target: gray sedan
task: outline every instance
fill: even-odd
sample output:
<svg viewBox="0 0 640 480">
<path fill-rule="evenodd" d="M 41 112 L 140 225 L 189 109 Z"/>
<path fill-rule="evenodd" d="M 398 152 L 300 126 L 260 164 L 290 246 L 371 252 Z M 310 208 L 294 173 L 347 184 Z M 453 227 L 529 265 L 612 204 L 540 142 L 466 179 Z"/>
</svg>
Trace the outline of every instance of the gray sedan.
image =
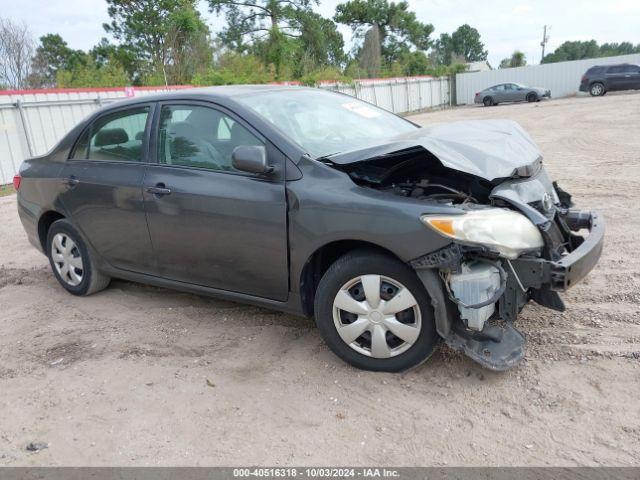
<svg viewBox="0 0 640 480">
<path fill-rule="evenodd" d="M 489 106 L 496 105 L 503 102 L 523 102 L 521 101 L 534 102 L 539 101 L 544 98 L 550 98 L 551 94 L 550 90 L 538 87 L 530 87 L 516 83 L 504 83 L 490 87 L 475 94 L 474 103 L 481 103 L 485 106 Z"/>
<path fill-rule="evenodd" d="M 113 277 L 243 302 L 314 318 L 321 335 L 339 357 L 361 369 L 396 372 L 416 366 L 431 356 L 441 339 L 487 368 L 504 371 L 523 359 L 525 338 L 512 324 L 529 300 L 558 311 L 565 309 L 559 294 L 584 278 L 600 259 L 605 225 L 598 213 L 571 209 L 570 195 L 551 181 L 541 161 L 542 155 L 529 135 L 515 122 L 502 120 L 461 122 L 422 128 L 375 106 L 347 96 L 318 89 L 266 86 L 215 87 L 139 97 L 109 104 L 82 121 L 47 154 L 25 160 L 14 180 L 20 217 L 30 242 L 48 257 L 54 278 L 71 294 L 85 296 L 106 288 Z M 115 293 L 103 300 L 117 302 Z"/>
</svg>

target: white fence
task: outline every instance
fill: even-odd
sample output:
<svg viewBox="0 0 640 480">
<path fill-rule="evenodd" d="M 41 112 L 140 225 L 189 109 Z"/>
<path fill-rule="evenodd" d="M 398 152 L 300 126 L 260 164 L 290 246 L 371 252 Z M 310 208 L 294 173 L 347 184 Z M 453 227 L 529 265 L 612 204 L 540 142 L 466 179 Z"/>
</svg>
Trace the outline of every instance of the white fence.
<svg viewBox="0 0 640 480">
<path fill-rule="evenodd" d="M 9 183 L 24 159 L 47 152 L 76 124 L 104 103 L 112 102 L 133 95 L 138 96 L 151 94 L 167 90 L 163 88 L 112 88 L 108 89 L 47 90 L 22 91 L 18 92 L 0 91 L 0 185 Z M 396 113 L 405 113 L 430 108 L 446 106 L 450 105 L 450 83 L 448 78 L 412 77 L 408 78 L 361 81 L 351 85 L 323 84 L 321 88 L 339 91 L 375 104 Z M 185 87 L 169 87 L 170 90 Z"/>
<path fill-rule="evenodd" d="M 319 87 L 347 94 L 363 100 L 395 113 L 402 114 L 432 108 L 437 108 L 450 105 L 450 81 L 448 77 L 433 78 L 429 77 L 407 77 L 403 78 L 368 80 L 363 80 L 350 84 L 343 85 L 339 84 L 324 84 Z"/>
<path fill-rule="evenodd" d="M 627 55 L 580 60 L 494 70 L 479 72 L 456 74 L 456 104 L 473 104 L 475 93 L 496 84 L 508 82 L 515 82 L 527 85 L 547 88 L 551 90 L 552 97 L 556 98 L 569 96 L 578 93 L 581 78 L 587 69 L 595 65 L 626 63 L 640 64 L 640 54 Z"/>
</svg>

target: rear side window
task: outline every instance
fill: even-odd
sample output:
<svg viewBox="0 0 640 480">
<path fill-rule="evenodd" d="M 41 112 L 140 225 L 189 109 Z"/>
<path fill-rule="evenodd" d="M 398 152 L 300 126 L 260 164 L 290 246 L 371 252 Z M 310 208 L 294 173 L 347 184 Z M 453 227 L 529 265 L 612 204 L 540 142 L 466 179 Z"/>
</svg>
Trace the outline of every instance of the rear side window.
<svg viewBox="0 0 640 480">
<path fill-rule="evenodd" d="M 621 73 L 625 70 L 625 66 L 614 66 L 608 68 L 607 73 L 612 74 Z"/>
<path fill-rule="evenodd" d="M 587 70 L 588 75 L 589 74 L 599 74 L 603 73 L 606 69 L 606 67 L 593 67 Z"/>
<path fill-rule="evenodd" d="M 150 107 L 141 107 L 113 113 L 98 118 L 79 138 L 71 158 L 110 161 L 128 161 L 138 162 L 142 161 L 142 148 L 144 133 Z"/>
</svg>

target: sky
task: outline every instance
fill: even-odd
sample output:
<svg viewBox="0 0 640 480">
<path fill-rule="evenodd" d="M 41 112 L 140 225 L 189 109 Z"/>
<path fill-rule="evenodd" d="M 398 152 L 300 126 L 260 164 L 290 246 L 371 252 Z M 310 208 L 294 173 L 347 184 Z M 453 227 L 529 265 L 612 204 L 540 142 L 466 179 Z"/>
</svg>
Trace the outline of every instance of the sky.
<svg viewBox="0 0 640 480">
<path fill-rule="evenodd" d="M 431 24 L 435 27 L 434 40 L 442 33 L 450 33 L 465 22 L 478 29 L 489 55 L 488 61 L 495 67 L 515 49 L 523 51 L 529 64 L 540 63 L 541 51 L 540 43 L 544 24 L 550 26 L 549 39 L 546 52 L 550 52 L 566 40 L 587 40 L 594 39 L 599 43 L 629 41 L 635 44 L 640 43 L 640 0 L 408 0 L 410 6 L 420 21 Z M 50 33 L 59 33 L 73 49 L 89 49 L 105 35 L 102 24 L 109 21 L 105 0 L 0 0 L 0 17 L 26 22 L 35 37 Z M 333 17 L 336 5 L 345 0 L 321 0 L 315 10 L 327 17 Z M 205 2 L 201 0 L 200 8 L 213 31 L 221 29 L 224 21 L 209 13 Z M 351 32 L 348 26 L 339 26 L 349 47 L 351 44 Z"/>
</svg>

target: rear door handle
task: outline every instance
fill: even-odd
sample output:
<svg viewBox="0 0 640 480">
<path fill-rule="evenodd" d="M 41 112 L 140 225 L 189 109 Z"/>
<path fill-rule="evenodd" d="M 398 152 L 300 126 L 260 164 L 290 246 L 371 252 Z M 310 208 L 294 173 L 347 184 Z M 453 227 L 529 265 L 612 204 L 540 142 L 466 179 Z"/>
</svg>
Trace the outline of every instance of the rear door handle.
<svg viewBox="0 0 640 480">
<path fill-rule="evenodd" d="M 65 179 L 63 179 L 63 184 L 70 188 L 72 188 L 79 184 L 81 182 L 73 175 Z"/>
<path fill-rule="evenodd" d="M 171 194 L 171 189 L 167 188 L 166 187 L 164 183 L 159 183 L 154 186 L 152 186 L 146 187 L 146 191 L 154 195 L 161 196 L 167 195 Z"/>
</svg>

